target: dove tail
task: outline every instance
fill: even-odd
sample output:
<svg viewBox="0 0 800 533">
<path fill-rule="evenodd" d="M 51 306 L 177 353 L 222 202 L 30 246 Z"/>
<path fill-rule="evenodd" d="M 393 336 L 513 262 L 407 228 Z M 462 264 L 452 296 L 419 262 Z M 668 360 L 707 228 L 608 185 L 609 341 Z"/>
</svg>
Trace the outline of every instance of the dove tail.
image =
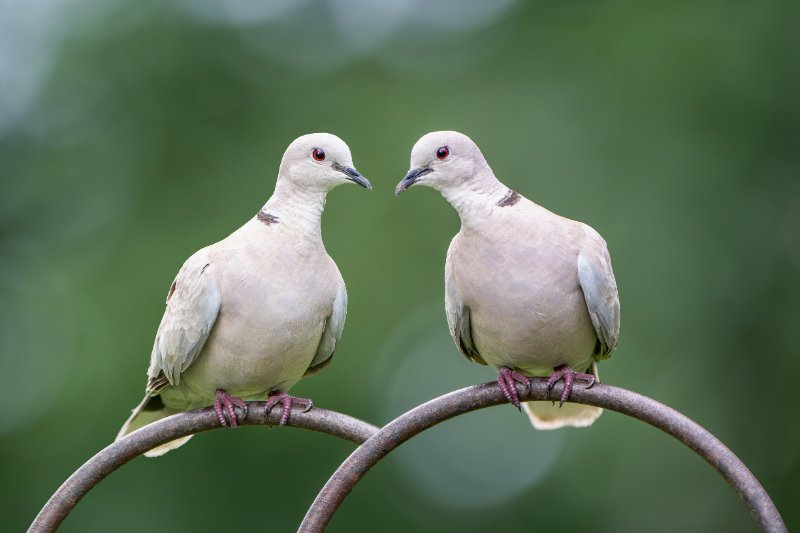
<svg viewBox="0 0 800 533">
<path fill-rule="evenodd" d="M 524 402 L 523 407 L 534 428 L 542 430 L 558 429 L 564 427 L 585 427 L 590 425 L 604 412 L 601 408 L 587 405 L 572 403 L 566 403 L 560 407 L 548 401 Z M 596 363 L 593 362 L 589 370 L 595 377 L 599 379 Z"/>
<path fill-rule="evenodd" d="M 142 402 L 133 410 L 131 415 L 121 428 L 115 439 L 116 442 L 128 434 L 146 425 L 181 411 L 169 408 L 165 406 L 158 395 L 154 396 L 146 395 Z M 188 435 L 161 445 L 148 451 L 143 454 L 147 457 L 158 457 L 186 443 L 193 435 Z"/>
<path fill-rule="evenodd" d="M 523 407 L 534 428 L 542 430 L 555 429 L 563 427 L 585 427 L 590 425 L 602 414 L 603 410 L 597 407 L 571 403 L 565 403 L 561 408 L 546 401 L 524 402 Z"/>
</svg>

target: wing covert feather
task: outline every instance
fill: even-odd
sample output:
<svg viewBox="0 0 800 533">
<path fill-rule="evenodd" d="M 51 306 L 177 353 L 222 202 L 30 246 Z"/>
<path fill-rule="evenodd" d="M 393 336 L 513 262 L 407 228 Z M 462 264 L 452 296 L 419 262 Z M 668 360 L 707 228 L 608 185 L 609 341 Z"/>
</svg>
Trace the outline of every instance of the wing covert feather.
<svg viewBox="0 0 800 533">
<path fill-rule="evenodd" d="M 620 327 L 620 306 L 617 288 L 606 243 L 597 232 L 585 225 L 588 239 L 578 255 L 578 278 L 592 322 L 600 342 L 600 351 L 594 356 L 599 359 L 604 359 L 608 358 L 617 345 Z"/>
<path fill-rule="evenodd" d="M 347 293 L 345 283 L 341 281 L 334 301 L 331 315 L 327 318 L 318 349 L 305 375 L 306 376 L 314 374 L 326 366 L 330 361 L 342 334 L 346 317 L 347 309 Z"/>
<path fill-rule="evenodd" d="M 213 266 L 208 260 L 206 250 L 201 250 L 185 262 L 171 286 L 167 298 L 167 306 L 155 339 L 148 374 L 147 392 L 157 392 L 166 386 L 179 384 L 181 375 L 199 355 L 217 318 L 221 303 L 220 293 L 213 278 Z"/>
<path fill-rule="evenodd" d="M 460 353 L 469 360 L 482 365 L 487 365 L 474 343 L 471 332 L 470 312 L 469 307 L 462 303 L 452 269 L 452 257 L 455 253 L 455 237 L 448 251 L 445 269 L 445 307 L 450 333 Z"/>
</svg>

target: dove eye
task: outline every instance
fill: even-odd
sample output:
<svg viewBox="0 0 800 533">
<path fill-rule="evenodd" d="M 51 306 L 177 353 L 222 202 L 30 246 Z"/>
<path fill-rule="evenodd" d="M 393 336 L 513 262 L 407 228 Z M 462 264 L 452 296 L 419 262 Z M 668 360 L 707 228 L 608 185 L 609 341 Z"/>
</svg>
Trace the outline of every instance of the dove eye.
<svg viewBox="0 0 800 533">
<path fill-rule="evenodd" d="M 324 161 L 326 157 L 325 151 L 319 148 L 314 148 L 312 151 L 312 156 L 314 160 L 319 161 Z"/>
<path fill-rule="evenodd" d="M 447 158 L 449 156 L 450 152 L 449 148 L 447 146 L 443 146 L 439 148 L 438 149 L 436 153 L 438 159 L 443 160 Z"/>
</svg>

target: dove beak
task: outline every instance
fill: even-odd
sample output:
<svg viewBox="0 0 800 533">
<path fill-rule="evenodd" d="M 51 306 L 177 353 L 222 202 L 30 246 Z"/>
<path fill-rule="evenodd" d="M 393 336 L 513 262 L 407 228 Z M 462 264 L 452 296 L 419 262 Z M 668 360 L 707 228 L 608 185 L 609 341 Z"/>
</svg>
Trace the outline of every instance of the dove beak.
<svg viewBox="0 0 800 533">
<path fill-rule="evenodd" d="M 358 172 L 355 168 L 351 167 L 345 167 L 337 163 L 334 163 L 333 166 L 334 169 L 344 174 L 347 179 L 369 190 L 372 190 L 372 186 L 370 182 Z"/>
<path fill-rule="evenodd" d="M 410 170 L 398 184 L 395 190 L 395 195 L 397 196 L 406 189 L 417 183 L 421 177 L 434 171 L 431 168 L 426 166 Z"/>
</svg>

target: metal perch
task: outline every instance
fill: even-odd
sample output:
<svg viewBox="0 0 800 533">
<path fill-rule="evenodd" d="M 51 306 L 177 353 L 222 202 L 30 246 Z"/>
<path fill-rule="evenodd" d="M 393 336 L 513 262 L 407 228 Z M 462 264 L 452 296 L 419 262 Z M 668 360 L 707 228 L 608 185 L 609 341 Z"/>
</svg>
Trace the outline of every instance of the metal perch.
<svg viewBox="0 0 800 533">
<path fill-rule="evenodd" d="M 328 481 L 311 506 L 299 529 L 303 533 L 323 531 L 346 496 L 369 469 L 394 449 L 412 437 L 444 420 L 483 408 L 507 403 L 496 383 L 492 382 L 459 390 L 432 400 L 402 415 L 381 429 L 344 414 L 317 408 L 305 413 L 298 409 L 292 412 L 288 425 L 329 434 L 362 445 L 342 464 Z M 741 461 L 713 435 L 685 416 L 658 402 L 627 390 L 603 384 L 598 384 L 590 389 L 578 388 L 573 390 L 570 400 L 616 411 L 634 417 L 662 430 L 678 439 L 716 468 L 739 495 L 763 531 L 786 532 L 786 528 L 777 509 L 759 482 Z M 83 465 L 57 490 L 40 512 L 30 527 L 29 532 L 54 532 L 83 496 L 109 474 L 135 457 L 158 445 L 183 436 L 219 428 L 219 420 L 211 407 L 175 415 L 146 426 L 102 450 Z M 277 425 L 278 413 L 264 415 L 264 402 L 249 402 L 249 416 L 241 421 L 241 425 Z M 520 397 L 524 400 L 547 400 L 559 397 L 562 385 L 557 385 L 549 396 L 543 381 L 534 379 L 530 391 L 524 389 Z"/>
<path fill-rule="evenodd" d="M 144 452 L 166 442 L 188 435 L 220 428 L 220 423 L 213 408 L 209 407 L 177 414 L 145 426 L 102 450 L 86 462 L 61 485 L 38 514 L 28 531 L 38 533 L 55 531 L 84 495 L 113 471 Z M 378 431 L 376 427 L 347 415 L 319 408 L 315 408 L 305 413 L 299 408 L 292 411 L 287 426 L 313 430 L 360 444 Z M 280 410 L 273 410 L 269 416 L 265 416 L 265 402 L 249 402 L 249 415 L 240 421 L 240 425 L 277 425 L 281 414 Z"/>
<path fill-rule="evenodd" d="M 713 435 L 686 416 L 654 400 L 627 390 L 604 384 L 598 384 L 591 388 L 575 387 L 569 401 L 610 409 L 643 421 L 671 435 L 696 452 L 715 468 L 736 491 L 762 530 L 769 532 L 786 532 L 786 527 L 777 509 L 762 486 L 741 460 Z M 434 399 L 407 412 L 388 424 L 353 452 L 334 473 L 320 492 L 307 513 L 298 531 L 302 533 L 320 532 L 324 530 L 345 498 L 369 469 L 398 446 L 423 431 L 445 420 L 483 408 L 507 403 L 495 381 L 459 390 Z M 524 400 L 546 400 L 559 398 L 563 384 L 556 385 L 549 395 L 544 380 L 534 379 L 530 391 L 525 390 L 519 397 Z"/>
</svg>

